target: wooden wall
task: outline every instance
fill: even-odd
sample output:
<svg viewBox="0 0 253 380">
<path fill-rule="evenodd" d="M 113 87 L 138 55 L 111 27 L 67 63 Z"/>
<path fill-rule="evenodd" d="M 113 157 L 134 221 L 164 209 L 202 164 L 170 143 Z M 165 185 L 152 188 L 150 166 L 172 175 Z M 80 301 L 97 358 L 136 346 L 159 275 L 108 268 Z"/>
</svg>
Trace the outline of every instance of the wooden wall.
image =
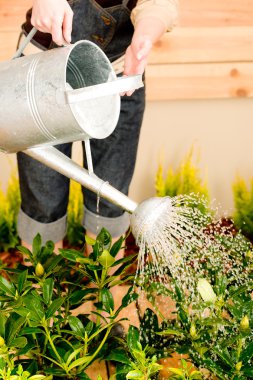
<svg viewBox="0 0 253 380">
<path fill-rule="evenodd" d="M 195 99 L 216 98 L 253 97 L 253 0 L 180 0 L 180 15 L 177 27 L 155 46 L 147 70 L 147 100 Z M 25 12 L 31 4 L 32 0 L 0 0 L 0 60 L 10 59 L 15 49 L 21 23 L 24 21 Z"/>
</svg>

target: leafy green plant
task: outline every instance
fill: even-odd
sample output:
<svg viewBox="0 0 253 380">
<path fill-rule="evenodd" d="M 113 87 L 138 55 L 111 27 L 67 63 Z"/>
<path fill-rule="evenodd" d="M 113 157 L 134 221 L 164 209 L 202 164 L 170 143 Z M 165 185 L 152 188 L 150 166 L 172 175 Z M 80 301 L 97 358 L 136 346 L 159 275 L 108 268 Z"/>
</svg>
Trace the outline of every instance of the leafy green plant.
<svg viewBox="0 0 253 380">
<path fill-rule="evenodd" d="M 238 176 L 233 185 L 234 204 L 235 208 L 234 217 L 234 221 L 237 228 L 242 231 L 242 233 L 246 236 L 253 242 L 253 178 L 250 182 L 250 187 L 248 188 L 245 180 Z"/>
<path fill-rule="evenodd" d="M 140 333 L 138 329 L 134 326 L 130 326 L 128 331 L 127 338 L 126 342 L 122 342 L 122 346 L 120 347 L 111 349 L 109 354 L 104 358 L 107 360 L 113 361 L 117 364 L 116 367 L 116 374 L 109 379 L 117 378 L 117 380 L 134 379 L 143 380 L 154 379 L 159 372 L 163 367 L 157 361 L 157 357 L 154 352 L 154 350 L 150 350 L 150 348 L 147 344 L 144 348 L 140 341 Z"/>
<path fill-rule="evenodd" d="M 187 274 L 190 278 L 187 290 L 179 279 L 174 279 L 169 270 L 167 274 L 167 279 L 165 283 L 150 281 L 152 271 L 152 267 L 146 271 L 146 278 L 142 283 L 153 309 L 148 311 L 150 323 L 146 321 L 145 328 L 141 330 L 141 342 L 145 341 L 152 347 L 159 343 L 158 337 L 162 337 L 165 345 L 177 353 L 186 355 L 198 371 L 208 371 L 210 380 L 216 378 L 223 380 L 247 380 L 253 378 L 253 303 L 252 299 L 253 283 L 253 263 L 252 246 L 241 234 L 234 235 L 226 231 L 221 232 L 221 226 L 212 225 L 209 231 L 212 243 L 208 247 L 190 252 L 187 263 Z M 175 302 L 175 308 L 171 320 L 156 301 L 161 296 L 170 298 Z M 184 379 L 186 375 L 175 369 L 173 378 Z M 158 315 L 161 322 L 158 322 Z"/>
<path fill-rule="evenodd" d="M 20 207 L 21 200 L 20 198 L 19 183 L 17 174 L 15 170 L 13 170 L 9 180 L 6 193 L 0 189 L 0 251 L 8 251 L 15 248 L 19 243 L 20 240 L 17 231 L 17 218 Z M 85 231 L 82 224 L 83 212 L 83 200 L 81 186 L 74 181 L 70 181 L 70 193 L 68 207 L 67 231 L 65 240 L 67 246 L 76 247 L 82 247 L 85 242 Z"/>
<path fill-rule="evenodd" d="M 182 359 L 181 360 L 181 368 L 175 368 L 169 367 L 168 370 L 173 374 L 169 376 L 169 379 L 172 380 L 199 380 L 203 379 L 203 376 L 200 371 L 196 371 L 192 365 L 189 366 L 186 360 Z"/>
<path fill-rule="evenodd" d="M 102 229 L 95 241 L 87 237 L 87 244 L 92 244 L 93 251 L 88 258 L 80 251 L 68 249 L 62 250 L 60 255 L 54 255 L 54 244 L 49 241 L 42 247 L 40 235 L 35 236 L 32 252 L 23 246 L 18 249 L 24 254 L 30 266 L 20 265 L 16 268 L 7 268 L 2 265 L 0 280 L 0 362 L 1 377 L 5 379 L 7 375 L 12 379 L 31 377 L 37 376 L 71 379 L 89 379 L 86 370 L 95 360 L 100 360 L 104 357 L 108 344 L 115 339 L 110 336 L 111 329 L 120 320 L 118 316 L 121 310 L 136 299 L 137 295 L 130 289 L 123 298 L 121 306 L 115 309 L 111 288 L 116 285 L 130 281 L 131 275 L 126 274 L 127 269 L 137 255 L 117 260 L 116 256 L 120 249 L 124 239 L 122 238 L 112 245 L 111 237 L 106 230 Z M 87 305 L 89 300 L 93 302 L 94 308 L 73 316 L 73 311 L 82 305 Z M 116 272 L 111 276 L 110 271 L 113 267 L 117 267 Z"/>
<path fill-rule="evenodd" d="M 202 180 L 199 168 L 194 164 L 193 159 L 193 148 L 190 151 L 182 161 L 177 169 L 175 171 L 171 166 L 167 171 L 167 173 L 164 177 L 164 170 L 161 164 L 159 167 L 156 176 L 156 181 L 155 185 L 156 189 L 156 195 L 161 197 L 166 196 L 173 197 L 182 194 L 198 194 L 201 198 L 205 199 L 206 206 L 204 207 L 208 208 L 209 200 L 209 193 L 208 188 L 206 182 Z"/>
</svg>

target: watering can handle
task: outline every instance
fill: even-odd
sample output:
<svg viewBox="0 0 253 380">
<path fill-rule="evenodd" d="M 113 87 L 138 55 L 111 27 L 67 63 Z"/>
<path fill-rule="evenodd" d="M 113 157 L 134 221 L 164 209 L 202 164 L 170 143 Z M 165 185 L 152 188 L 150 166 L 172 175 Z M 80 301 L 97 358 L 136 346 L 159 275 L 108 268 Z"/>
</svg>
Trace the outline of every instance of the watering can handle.
<svg viewBox="0 0 253 380">
<path fill-rule="evenodd" d="M 68 90 L 64 92 L 65 98 L 65 103 L 71 104 L 73 103 L 80 102 L 85 100 L 97 98 L 116 94 L 123 93 L 129 91 L 138 89 L 143 87 L 142 75 L 131 75 L 133 76 L 122 77 L 112 81 L 82 88 L 73 90 Z"/>
<path fill-rule="evenodd" d="M 23 52 L 25 48 L 30 42 L 34 36 L 36 34 L 37 30 L 34 26 L 26 37 L 23 42 L 13 56 L 12 59 L 19 58 Z"/>
</svg>

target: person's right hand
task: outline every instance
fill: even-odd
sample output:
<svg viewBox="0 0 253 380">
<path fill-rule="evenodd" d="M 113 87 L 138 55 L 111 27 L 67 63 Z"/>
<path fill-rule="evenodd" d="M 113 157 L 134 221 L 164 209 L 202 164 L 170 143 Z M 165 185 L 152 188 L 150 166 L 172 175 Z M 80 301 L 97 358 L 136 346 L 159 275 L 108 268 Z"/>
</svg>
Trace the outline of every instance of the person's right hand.
<svg viewBox="0 0 253 380">
<path fill-rule="evenodd" d="M 39 31 L 51 34 L 54 42 L 58 45 L 63 45 L 71 42 L 71 37 L 73 16 L 73 12 L 71 8 L 66 0 L 33 0 L 33 8 L 31 21 L 32 25 L 36 27 Z"/>
</svg>

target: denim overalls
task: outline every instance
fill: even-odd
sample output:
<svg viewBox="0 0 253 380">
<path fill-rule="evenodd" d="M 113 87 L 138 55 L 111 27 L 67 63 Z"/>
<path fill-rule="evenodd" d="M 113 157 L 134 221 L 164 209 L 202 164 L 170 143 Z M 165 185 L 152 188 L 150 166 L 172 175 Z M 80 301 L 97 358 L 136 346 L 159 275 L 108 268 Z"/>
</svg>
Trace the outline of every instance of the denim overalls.
<svg viewBox="0 0 253 380">
<path fill-rule="evenodd" d="M 21 208 L 18 219 L 18 233 L 22 240 L 31 243 L 35 235 L 39 232 L 44 242 L 48 240 L 59 241 L 65 236 L 67 220 L 66 216 L 69 192 L 69 179 L 22 153 L 17 153 L 21 195 Z M 91 149 L 95 174 L 125 194 L 128 192 L 134 169 L 138 143 L 145 105 L 145 91 L 142 87 L 130 97 L 121 97 L 121 112 L 117 126 L 112 134 L 108 138 L 101 140 L 91 140 Z M 133 28 L 130 18 L 130 12 L 127 6 L 128 1 L 123 1 L 121 5 L 116 5 L 109 8 L 103 8 L 93 0 L 72 0 L 70 4 L 74 12 L 72 39 L 73 43 L 81 39 L 87 39 L 95 43 L 104 51 L 111 61 L 123 55 L 126 49 L 130 44 L 133 32 Z M 104 199 L 100 199 L 99 212 L 99 218 L 97 214 L 97 195 L 84 188 L 84 227 L 96 235 L 103 226 L 115 237 L 125 233 L 129 225 L 129 215 L 122 210 Z M 58 149 L 68 156 L 71 155 L 72 143 L 57 145 Z"/>
</svg>

